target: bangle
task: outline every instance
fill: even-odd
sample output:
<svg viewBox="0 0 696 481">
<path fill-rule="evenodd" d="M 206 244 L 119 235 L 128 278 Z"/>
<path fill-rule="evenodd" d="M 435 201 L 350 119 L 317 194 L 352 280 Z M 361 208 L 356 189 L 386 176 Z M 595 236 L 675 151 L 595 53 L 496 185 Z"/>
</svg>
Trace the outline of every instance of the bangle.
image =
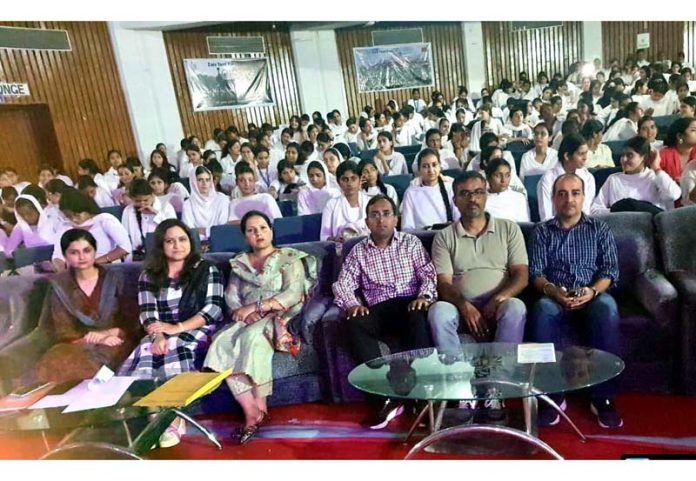
<svg viewBox="0 0 696 481">
<path fill-rule="evenodd" d="M 262 302 L 264 302 L 260 299 L 258 299 L 256 303 L 256 312 L 262 317 L 264 316 L 265 312 L 262 306 Z"/>
<path fill-rule="evenodd" d="M 552 282 L 548 282 L 548 281 L 543 285 L 542 290 L 542 292 L 543 294 L 548 296 L 547 292 L 546 291 L 547 287 L 550 286 L 557 287 Z"/>
</svg>

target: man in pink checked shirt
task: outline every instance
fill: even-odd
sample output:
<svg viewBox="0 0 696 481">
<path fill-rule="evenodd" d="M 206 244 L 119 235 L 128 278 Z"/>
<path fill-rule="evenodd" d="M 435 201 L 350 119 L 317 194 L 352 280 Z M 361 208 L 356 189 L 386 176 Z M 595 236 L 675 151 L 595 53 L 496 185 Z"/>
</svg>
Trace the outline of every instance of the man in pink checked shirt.
<svg viewBox="0 0 696 481">
<path fill-rule="evenodd" d="M 433 347 L 427 322 L 427 310 L 437 296 L 435 267 L 419 239 L 413 235 L 396 231 L 397 217 L 395 204 L 389 196 L 377 195 L 370 199 L 366 208 L 366 222 L 371 234 L 354 247 L 347 256 L 338 279 L 333 288 L 336 304 L 346 315 L 354 355 L 359 362 L 366 362 L 382 356 L 378 342 L 386 333 L 397 336 L 406 350 Z M 372 429 L 382 429 L 390 420 L 403 413 L 403 406 L 388 399 L 377 418 L 368 423 Z M 360 291 L 367 305 L 357 297 L 356 291 Z"/>
</svg>

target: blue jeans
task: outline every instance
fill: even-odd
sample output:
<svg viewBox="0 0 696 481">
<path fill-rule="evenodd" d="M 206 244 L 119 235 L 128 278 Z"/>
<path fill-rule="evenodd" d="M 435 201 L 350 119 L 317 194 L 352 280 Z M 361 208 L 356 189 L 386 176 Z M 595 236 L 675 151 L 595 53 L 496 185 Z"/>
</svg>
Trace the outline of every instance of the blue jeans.
<svg viewBox="0 0 696 481">
<path fill-rule="evenodd" d="M 554 343 L 557 349 L 563 345 L 563 328 L 569 325 L 580 331 L 584 338 L 582 342 L 586 345 L 609 352 L 619 356 L 619 314 L 616 302 L 610 294 L 602 293 L 578 311 L 565 311 L 563 307 L 550 297 L 544 296 L 536 302 L 532 310 L 530 321 L 530 333 L 532 341 L 539 342 Z M 613 399 L 616 394 L 616 384 L 615 379 L 591 388 L 591 397 L 596 398 L 606 398 Z"/>
<path fill-rule="evenodd" d="M 435 346 L 442 352 L 457 352 L 461 350 L 458 334 L 460 323 L 460 317 L 458 309 L 453 304 L 443 301 L 438 301 L 430 307 L 428 314 L 428 321 Z M 522 343 L 527 311 L 524 303 L 516 298 L 511 298 L 500 304 L 496 312 L 496 326 L 494 342 Z M 484 307 L 476 303 L 476 307 L 480 310 Z"/>
</svg>

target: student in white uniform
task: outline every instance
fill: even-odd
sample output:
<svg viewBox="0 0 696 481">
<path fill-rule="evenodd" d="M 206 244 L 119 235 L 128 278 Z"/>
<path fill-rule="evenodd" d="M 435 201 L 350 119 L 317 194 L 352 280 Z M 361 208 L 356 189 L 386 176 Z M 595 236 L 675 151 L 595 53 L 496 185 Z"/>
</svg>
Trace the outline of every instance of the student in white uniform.
<svg viewBox="0 0 696 481">
<path fill-rule="evenodd" d="M 602 137 L 603 125 L 599 120 L 590 119 L 583 125 L 581 133 L 587 142 L 588 148 L 587 160 L 585 166 L 587 169 L 602 168 L 611 168 L 615 167 L 611 149 L 602 142 Z"/>
<path fill-rule="evenodd" d="M 323 161 L 326 166 L 328 171 L 328 175 L 327 182 L 329 187 L 338 189 L 340 187 L 338 183 L 337 176 L 337 172 L 338 168 L 344 161 L 344 159 L 340 152 L 335 148 L 331 148 L 324 152 Z"/>
<path fill-rule="evenodd" d="M 639 105 L 635 102 L 631 102 L 626 107 L 619 111 L 612 124 L 609 125 L 603 136 L 603 141 L 606 142 L 620 140 L 627 140 L 636 136 L 638 132 L 637 123 L 643 115 L 643 111 Z"/>
<path fill-rule="evenodd" d="M 151 152 L 150 156 L 149 169 L 148 175 L 155 169 L 159 169 L 163 168 L 170 172 L 170 174 L 178 176 L 178 171 L 174 166 L 170 164 L 167 157 L 165 153 L 158 149 L 156 149 Z"/>
<path fill-rule="evenodd" d="M 24 194 L 20 194 L 15 200 L 14 211 L 17 222 L 13 228 L 11 233 L 4 245 L 5 253 L 8 257 L 12 256 L 15 249 L 22 245 L 27 248 L 48 245 L 53 245 L 56 233 L 59 229 L 60 224 L 56 225 L 56 221 L 50 218 L 40 204 L 36 197 Z"/>
<path fill-rule="evenodd" d="M 585 201 L 582 209 L 588 216 L 591 212 L 591 206 L 595 196 L 596 188 L 594 177 L 584 166 L 586 161 L 588 148 L 584 138 L 578 134 L 571 134 L 563 139 L 558 154 L 559 161 L 556 166 L 545 173 L 540 180 L 537 186 L 537 196 L 539 208 L 539 216 L 542 221 L 548 220 L 555 215 L 552 200 L 552 193 L 555 180 L 560 176 L 566 173 L 573 173 L 579 176 L 584 182 Z"/>
<path fill-rule="evenodd" d="M 130 186 L 136 177 L 133 167 L 127 164 L 123 164 L 118 167 L 117 172 L 118 170 L 119 182 L 118 187 L 112 191 L 111 195 L 115 205 L 122 206 L 128 205 L 132 202 L 128 194 Z"/>
<path fill-rule="evenodd" d="M 696 117 L 696 97 L 692 96 L 687 96 L 681 100 L 678 115 L 681 117 Z"/>
<path fill-rule="evenodd" d="M 333 241 L 341 243 L 348 238 L 369 234 L 366 223 L 366 208 L 369 196 L 361 190 L 361 180 L 357 164 L 350 159 L 340 164 L 336 172 L 342 195 L 329 199 L 322 212 L 322 222 L 320 234 L 320 239 Z"/>
<path fill-rule="evenodd" d="M 161 204 L 170 204 L 176 213 L 181 213 L 183 209 L 183 203 L 189 196 L 189 192 L 181 183 L 177 182 L 171 183 L 171 175 L 166 169 L 158 168 L 154 168 L 147 179 L 154 196 L 157 197 Z"/>
<path fill-rule="evenodd" d="M 277 167 L 278 177 L 271 185 L 267 193 L 275 199 L 282 200 L 296 200 L 299 189 L 305 185 L 304 181 L 300 179 L 293 165 L 285 159 L 284 159 L 279 162 Z"/>
<path fill-rule="evenodd" d="M 420 151 L 416 159 L 418 178 L 414 180 L 404 193 L 401 208 L 402 215 L 401 224 L 401 231 L 407 231 L 422 230 L 438 224 L 447 224 L 457 220 L 459 216 L 458 210 L 453 207 L 452 179 L 441 176 L 441 165 L 438 151 L 430 148 Z"/>
<path fill-rule="evenodd" d="M 522 181 L 527 176 L 542 175 L 548 170 L 553 168 L 558 161 L 558 152 L 549 146 L 549 142 L 550 136 L 548 126 L 543 122 L 536 124 L 533 130 L 534 145 L 534 149 L 530 150 L 522 155 L 519 176 Z"/>
<path fill-rule="evenodd" d="M 190 178 L 192 173 L 199 167 L 203 165 L 203 161 L 202 154 L 199 147 L 195 144 L 192 143 L 187 145 L 186 150 L 186 154 L 187 158 L 181 163 L 179 170 L 179 178 Z"/>
<path fill-rule="evenodd" d="M 59 205 L 62 194 L 68 187 L 62 179 L 52 179 L 45 185 L 47 205 L 44 209 L 45 214 L 51 221 L 55 227 L 57 233 L 58 226 L 67 221 L 60 210 Z"/>
<path fill-rule="evenodd" d="M 509 137 L 508 143 L 512 143 L 516 142 L 524 144 L 528 144 L 532 141 L 533 137 L 532 129 L 524 121 L 524 114 L 523 107 L 516 105 L 510 109 L 510 122 L 504 126 L 505 132 Z"/>
<path fill-rule="evenodd" d="M 471 132 L 471 140 L 470 149 L 475 152 L 479 152 L 482 148 L 480 145 L 480 140 L 483 134 L 490 132 L 494 133 L 497 136 L 502 136 L 506 133 L 501 122 L 501 121 L 491 116 L 491 107 L 485 103 L 479 109 L 479 114 L 480 120 L 473 125 Z"/>
<path fill-rule="evenodd" d="M 648 140 L 652 149 L 658 150 L 662 148 L 664 143 L 662 140 L 657 140 L 658 130 L 657 126 L 653 118 L 649 116 L 643 116 L 638 123 L 638 135 Z"/>
<path fill-rule="evenodd" d="M 347 120 L 346 125 L 347 129 L 344 133 L 343 137 L 345 142 L 349 144 L 352 143 L 357 143 L 357 139 L 359 134 L 359 125 L 354 117 L 351 117 Z"/>
<path fill-rule="evenodd" d="M 377 148 L 377 131 L 373 129 L 372 120 L 362 117 L 361 117 L 359 122 L 360 132 L 357 136 L 356 142 L 360 150 L 369 150 Z"/>
<path fill-rule="evenodd" d="M 100 208 L 113 207 L 115 204 L 111 196 L 103 187 L 98 185 L 90 175 L 83 175 L 78 178 L 77 185 L 77 189 L 92 198 Z"/>
<path fill-rule="evenodd" d="M 671 96 L 666 96 L 668 88 L 668 84 L 660 79 L 653 79 L 648 82 L 648 86 L 650 94 L 641 101 L 640 106 L 646 114 L 654 117 L 672 115 L 679 110 L 679 101 Z"/>
<path fill-rule="evenodd" d="M 424 145 L 422 149 L 423 151 L 427 148 L 437 150 L 441 164 L 441 168 L 452 165 L 456 166 L 458 164 L 457 159 L 453 151 L 442 147 L 442 138 L 439 129 L 434 128 L 427 131 L 425 135 Z M 412 164 L 412 170 L 414 173 L 418 171 L 418 160 L 416 157 Z"/>
<path fill-rule="evenodd" d="M 506 219 L 518 222 L 530 222 L 530 216 L 527 198 L 521 193 L 510 188 L 511 170 L 510 164 L 505 160 L 501 158 L 497 158 L 490 161 L 486 167 L 485 172 L 488 185 L 488 193 L 486 203 L 486 211 L 490 213 L 493 217 Z"/>
<path fill-rule="evenodd" d="M 450 131 L 450 143 L 452 147 L 453 158 L 446 159 L 441 165 L 446 169 L 454 169 L 458 168 L 463 170 L 467 169 L 472 159 L 469 149 L 470 143 L 470 133 L 462 123 L 457 122 L 452 125 Z"/>
<path fill-rule="evenodd" d="M 145 239 L 148 233 L 153 233 L 158 225 L 164 220 L 176 218 L 176 212 L 170 203 L 164 203 L 154 193 L 148 181 L 141 179 L 134 179 L 129 188 L 129 196 L 133 201 L 130 205 L 126 206 L 122 215 L 121 221 L 129 236 L 133 251 L 132 260 L 140 260 L 144 258 Z"/>
<path fill-rule="evenodd" d="M 491 132 L 487 132 L 481 136 L 479 144 L 481 151 L 475 155 L 466 170 L 474 170 L 483 173 L 484 167 L 481 166 L 481 158 L 483 150 L 487 147 L 500 147 L 500 141 L 497 135 Z M 513 177 L 514 178 L 518 177 L 517 174 L 514 158 L 509 150 L 502 150 L 502 156 L 511 166 Z M 513 180 L 513 186 L 517 184 L 517 181 Z"/>
<path fill-rule="evenodd" d="M 426 103 L 421 97 L 420 90 L 417 88 L 413 88 L 411 92 L 411 97 L 407 103 L 414 108 L 415 113 L 421 113 L 426 107 Z"/>
<path fill-rule="evenodd" d="M 377 137 L 378 151 L 375 155 L 374 162 L 380 173 L 384 175 L 393 175 L 408 174 L 408 170 L 405 158 L 402 154 L 394 150 L 394 142 L 392 134 L 388 132 L 380 132 Z"/>
<path fill-rule="evenodd" d="M 478 168 L 474 169 L 466 169 L 469 170 L 474 170 L 485 176 L 486 169 L 489 162 L 495 159 L 505 159 L 510 167 L 511 172 L 509 185 L 511 189 L 523 194 L 526 198 L 527 194 L 526 188 L 512 167 L 512 162 L 504 158 L 503 151 L 499 146 L 494 144 L 484 147 L 478 157 Z"/>
<path fill-rule="evenodd" d="M 182 221 L 191 228 L 195 229 L 203 240 L 210 238 L 210 228 L 215 225 L 222 225 L 227 223 L 229 216 L 229 200 L 227 196 L 215 190 L 212 174 L 205 166 L 200 166 L 190 173 L 189 179 L 191 191 L 191 195 L 184 203 L 182 214 Z"/>
<path fill-rule="evenodd" d="M 262 145 L 258 145 L 255 150 L 255 158 L 257 170 L 257 184 L 259 188 L 259 192 L 267 192 L 270 188 L 272 184 L 277 178 L 277 168 L 271 167 L 270 162 L 270 154 L 268 148 Z"/>
<path fill-rule="evenodd" d="M 400 112 L 395 112 L 392 116 L 392 131 L 391 133 L 394 140 L 394 146 L 403 146 L 412 145 L 412 140 L 415 133 L 410 127 L 405 125 L 406 119 L 404 115 Z"/>
<path fill-rule="evenodd" d="M 61 236 L 66 231 L 73 228 L 79 228 L 89 230 L 97 242 L 96 264 L 106 264 L 119 261 L 127 256 L 133 251 L 128 234 L 119 219 L 108 213 L 100 213 L 99 208 L 92 198 L 74 189 L 66 189 L 61 196 L 60 203 L 60 209 L 67 221 L 61 224 L 60 229 L 56 234 L 52 259 L 56 271 L 63 271 L 66 267 L 60 243 Z"/>
<path fill-rule="evenodd" d="M 110 198 L 111 190 L 98 165 L 93 159 L 86 158 L 79 161 L 77 171 L 78 177 L 83 176 L 90 176 L 96 185 L 102 188 Z"/>
<path fill-rule="evenodd" d="M 114 191 L 118 186 L 120 181 L 118 171 L 119 167 L 124 164 L 120 151 L 114 149 L 109 151 L 107 155 L 107 160 L 111 166 L 103 175 L 105 186 L 110 193 Z"/>
<path fill-rule="evenodd" d="M 242 159 L 241 148 L 242 144 L 238 139 L 234 139 L 229 141 L 225 148 L 224 155 L 221 159 L 220 162 L 223 169 L 224 175 L 234 175 L 234 168 L 237 162 L 238 162 Z"/>
<path fill-rule="evenodd" d="M 282 215 L 275 199 L 269 193 L 257 193 L 256 188 L 257 184 L 255 174 L 249 166 L 241 164 L 236 167 L 237 173 L 236 179 L 240 197 L 232 200 L 229 204 L 228 222 L 234 224 L 238 224 L 242 217 L 248 212 L 252 210 L 256 210 L 262 212 L 272 219 L 280 218 Z"/>
<path fill-rule="evenodd" d="M 381 194 L 389 196 L 394 201 L 395 205 L 399 205 L 398 195 L 395 189 L 392 185 L 386 184 L 382 181 L 381 175 L 374 161 L 370 159 L 364 159 L 357 165 L 360 172 L 362 185 L 362 189 L 370 198 L 376 195 Z"/>
<path fill-rule="evenodd" d="M 592 205 L 592 214 L 600 214 L 628 209 L 614 207 L 616 203 L 624 199 L 632 199 L 647 202 L 663 210 L 668 210 L 674 208 L 674 202 L 683 195 L 679 185 L 666 172 L 661 169 L 659 152 L 650 148 L 650 143 L 642 137 L 636 136 L 625 143 L 621 155 L 621 162 L 622 172 L 610 175 L 600 190 Z"/>
<path fill-rule="evenodd" d="M 298 207 L 298 215 L 305 215 L 322 213 L 325 206 L 330 198 L 342 195 L 339 189 L 330 187 L 327 182 L 328 176 L 328 171 L 325 164 L 319 161 L 311 161 L 307 167 L 308 184 L 300 190 L 297 201 Z"/>
</svg>

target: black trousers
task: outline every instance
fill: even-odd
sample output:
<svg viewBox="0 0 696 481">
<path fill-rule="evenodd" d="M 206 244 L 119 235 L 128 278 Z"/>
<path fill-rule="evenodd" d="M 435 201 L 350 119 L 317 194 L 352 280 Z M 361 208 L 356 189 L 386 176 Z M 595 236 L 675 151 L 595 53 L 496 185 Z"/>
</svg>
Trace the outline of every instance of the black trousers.
<svg viewBox="0 0 696 481">
<path fill-rule="evenodd" d="M 401 297 L 379 303 L 369 307 L 370 314 L 347 319 L 348 326 L 353 353 L 357 360 L 362 363 L 382 356 L 379 346 L 378 341 L 389 335 L 397 337 L 402 344 L 405 350 L 425 348 L 433 346 L 427 321 L 427 310 L 408 311 L 408 305 L 416 297 Z"/>
</svg>

